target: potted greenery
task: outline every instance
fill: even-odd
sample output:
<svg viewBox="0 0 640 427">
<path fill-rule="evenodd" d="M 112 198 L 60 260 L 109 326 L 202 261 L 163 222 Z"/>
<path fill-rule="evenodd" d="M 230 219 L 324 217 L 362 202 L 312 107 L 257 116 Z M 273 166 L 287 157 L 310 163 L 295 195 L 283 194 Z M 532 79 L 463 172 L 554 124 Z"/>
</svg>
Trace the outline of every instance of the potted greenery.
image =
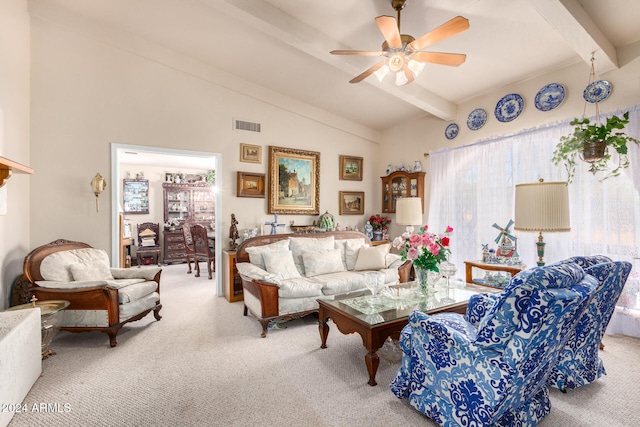
<svg viewBox="0 0 640 427">
<path fill-rule="evenodd" d="M 575 127 L 572 134 L 561 137 L 554 151 L 552 160 L 556 165 L 563 161 L 568 174 L 568 182 L 572 182 L 575 172 L 577 155 L 581 154 L 581 159 L 591 164 L 589 171 L 595 175 L 598 172 L 608 172 L 601 180 L 620 174 L 621 170 L 629 166 L 629 161 L 627 156 L 628 148 L 627 144 L 632 142 L 639 145 L 640 141 L 619 131 L 625 128 L 629 121 L 629 113 L 625 112 L 622 119 L 615 115 L 606 119 L 606 124 L 594 123 L 592 124 L 588 118 L 574 119 L 569 123 Z M 612 169 L 608 165 L 614 151 L 618 154 L 618 162 L 616 168 Z"/>
</svg>

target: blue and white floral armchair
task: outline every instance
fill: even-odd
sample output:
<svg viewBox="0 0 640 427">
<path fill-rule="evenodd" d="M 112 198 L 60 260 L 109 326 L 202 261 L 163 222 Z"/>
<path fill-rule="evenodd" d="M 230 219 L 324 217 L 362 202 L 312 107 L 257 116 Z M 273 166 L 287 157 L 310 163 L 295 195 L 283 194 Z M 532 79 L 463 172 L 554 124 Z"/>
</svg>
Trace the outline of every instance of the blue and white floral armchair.
<svg viewBox="0 0 640 427">
<path fill-rule="evenodd" d="M 569 339 L 560 354 L 557 366 L 552 371 L 547 381 L 548 385 L 564 391 L 586 385 L 596 380 L 606 373 L 602 360 L 598 353 L 601 341 L 632 267 L 629 262 L 614 262 L 606 256 L 594 256 L 574 257 L 560 262 L 557 264 L 575 263 L 582 267 L 586 273 L 595 277 L 598 281 L 599 285 L 592 300 L 577 324 L 575 332 Z"/>
<path fill-rule="evenodd" d="M 398 398 L 408 398 L 411 405 L 442 426 L 492 426 L 535 425 L 549 413 L 551 408 L 546 381 L 550 371 L 556 364 L 558 356 L 591 298 L 597 286 L 597 281 L 575 264 L 531 268 L 516 275 L 500 294 L 491 296 L 486 294 L 478 295 L 470 301 L 465 316 L 452 313 L 430 315 L 417 311 L 410 315 L 408 324 L 402 331 L 400 343 L 403 354 L 402 364 L 391 384 L 391 390 Z"/>
</svg>

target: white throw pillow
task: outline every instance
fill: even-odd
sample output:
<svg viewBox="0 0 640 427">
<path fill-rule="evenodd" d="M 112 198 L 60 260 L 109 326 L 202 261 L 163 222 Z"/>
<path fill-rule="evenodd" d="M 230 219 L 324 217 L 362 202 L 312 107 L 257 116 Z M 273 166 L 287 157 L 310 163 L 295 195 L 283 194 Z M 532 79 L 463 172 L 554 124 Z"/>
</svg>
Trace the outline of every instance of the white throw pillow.
<svg viewBox="0 0 640 427">
<path fill-rule="evenodd" d="M 313 238 L 291 237 L 289 238 L 290 244 L 290 248 L 293 254 L 294 262 L 301 275 L 305 275 L 304 263 L 302 259 L 302 254 L 307 251 L 330 250 L 335 248 L 335 240 L 333 235 L 325 238 Z"/>
<path fill-rule="evenodd" d="M 306 277 L 310 277 L 325 274 L 345 271 L 345 267 L 342 261 L 342 251 L 339 249 L 329 249 L 331 250 L 311 251 L 303 252 L 302 256 Z"/>
<path fill-rule="evenodd" d="M 345 251 L 346 269 L 353 272 L 358 256 L 359 252 L 362 247 L 369 247 L 369 245 L 365 243 L 364 239 L 355 239 L 351 240 L 348 240 L 346 244 Z"/>
<path fill-rule="evenodd" d="M 291 251 L 287 250 L 288 251 L 267 251 L 262 254 L 263 259 L 265 263 L 266 269 L 269 273 L 277 275 L 278 278 L 282 280 L 297 278 L 301 277 L 295 265 Z"/>
<path fill-rule="evenodd" d="M 375 270 L 385 269 L 386 265 L 385 261 L 386 255 L 390 250 L 391 244 L 385 244 L 372 247 L 361 247 L 359 250 L 357 259 L 354 267 L 354 271 Z"/>
<path fill-rule="evenodd" d="M 86 264 L 75 263 L 67 266 L 72 276 L 74 281 L 89 281 L 110 280 L 114 280 L 109 267 L 110 266 L 99 263 L 87 265 L 89 264 Z"/>
<path fill-rule="evenodd" d="M 263 258 L 263 254 L 268 251 L 281 251 L 289 249 L 289 239 L 283 239 L 270 244 L 258 246 L 247 247 L 245 250 L 249 255 L 250 263 L 255 265 L 265 270 L 266 268 Z"/>
</svg>

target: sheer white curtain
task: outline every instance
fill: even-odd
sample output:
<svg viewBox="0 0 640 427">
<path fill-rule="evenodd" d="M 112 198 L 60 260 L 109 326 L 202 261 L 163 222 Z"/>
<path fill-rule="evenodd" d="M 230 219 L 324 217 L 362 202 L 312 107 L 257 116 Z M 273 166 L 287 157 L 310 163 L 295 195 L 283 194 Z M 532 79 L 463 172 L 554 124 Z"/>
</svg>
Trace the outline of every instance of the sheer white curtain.
<svg viewBox="0 0 640 427">
<path fill-rule="evenodd" d="M 495 240 L 500 232 L 492 224 L 504 227 L 514 216 L 515 184 L 535 182 L 542 178 L 546 181 L 566 181 L 567 175 L 563 165 L 554 166 L 551 160 L 553 151 L 561 136 L 571 133 L 573 128 L 568 120 L 514 134 L 492 138 L 467 146 L 433 152 L 430 156 L 431 192 L 428 226 L 432 232 L 443 231 L 448 224 L 454 228 L 451 243 L 452 254 L 450 260 L 463 272 L 464 261 L 480 260 L 482 245 L 488 243 L 490 248 L 498 248 Z M 550 263 L 575 255 L 604 254 L 616 260 L 633 260 L 638 254 L 640 239 L 640 203 L 638 192 L 640 185 L 640 151 L 633 143 L 630 149 L 631 167 L 619 176 L 601 182 L 588 171 L 588 164 L 579 162 L 574 181 L 569 185 L 571 232 L 544 233 L 546 262 Z M 523 263 L 533 267 L 537 259 L 535 243 L 538 233 L 514 232 L 517 237 L 517 248 Z M 640 105 L 630 109 L 630 123 L 624 131 L 640 140 Z M 623 111 L 611 113 L 621 115 Z"/>
</svg>

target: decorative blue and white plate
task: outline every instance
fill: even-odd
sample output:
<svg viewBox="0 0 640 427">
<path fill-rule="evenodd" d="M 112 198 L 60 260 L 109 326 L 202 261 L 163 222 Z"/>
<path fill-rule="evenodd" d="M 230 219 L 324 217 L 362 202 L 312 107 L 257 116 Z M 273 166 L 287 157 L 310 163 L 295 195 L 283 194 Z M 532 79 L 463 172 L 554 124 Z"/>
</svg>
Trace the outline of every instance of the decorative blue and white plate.
<svg viewBox="0 0 640 427">
<path fill-rule="evenodd" d="M 558 83 L 551 83 L 541 88 L 538 92 L 535 98 L 535 107 L 541 111 L 549 111 L 558 107 L 563 101 L 565 97 L 565 89 L 563 85 Z"/>
<path fill-rule="evenodd" d="M 612 88 L 610 82 L 602 80 L 598 80 L 589 84 L 585 89 L 583 93 L 583 98 L 588 102 L 593 103 L 597 102 L 601 102 L 607 99 L 611 93 Z"/>
<path fill-rule="evenodd" d="M 470 130 L 477 130 L 483 127 L 487 120 L 487 111 L 481 108 L 477 108 L 472 111 L 469 115 L 467 121 L 467 125 Z"/>
<path fill-rule="evenodd" d="M 452 123 L 447 126 L 445 130 L 445 134 L 446 138 L 450 140 L 455 138 L 458 135 L 459 131 L 459 127 L 456 123 Z"/>
<path fill-rule="evenodd" d="M 497 119 L 501 122 L 508 122 L 513 120 L 517 118 L 522 112 L 524 108 L 524 100 L 521 95 L 513 93 L 505 96 L 499 100 L 495 108 L 495 115 Z"/>
</svg>

